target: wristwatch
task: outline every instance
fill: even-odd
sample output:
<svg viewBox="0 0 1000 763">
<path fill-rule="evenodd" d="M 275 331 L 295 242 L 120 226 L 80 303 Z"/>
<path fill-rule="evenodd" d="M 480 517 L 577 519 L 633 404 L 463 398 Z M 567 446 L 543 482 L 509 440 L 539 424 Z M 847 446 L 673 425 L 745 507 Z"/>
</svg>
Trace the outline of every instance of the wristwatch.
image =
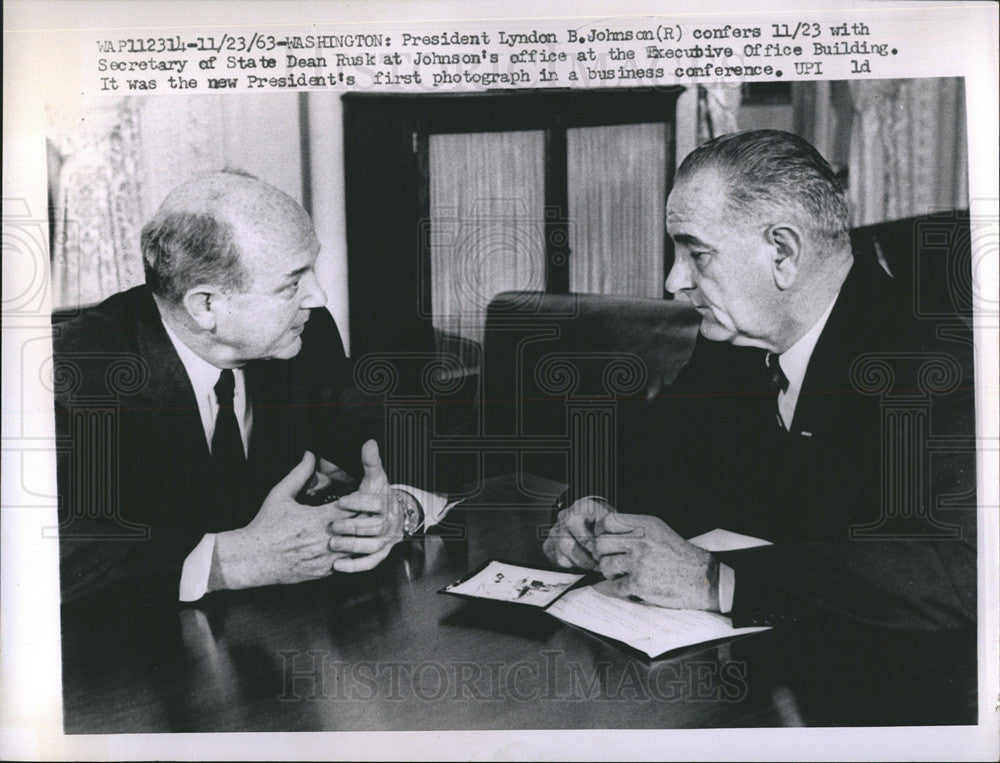
<svg viewBox="0 0 1000 763">
<path fill-rule="evenodd" d="M 402 507 L 404 520 L 403 529 L 403 534 L 405 539 L 411 539 L 419 530 L 423 521 L 423 513 L 420 505 L 416 498 L 408 492 L 399 488 L 392 488 L 393 494 Z"/>
</svg>

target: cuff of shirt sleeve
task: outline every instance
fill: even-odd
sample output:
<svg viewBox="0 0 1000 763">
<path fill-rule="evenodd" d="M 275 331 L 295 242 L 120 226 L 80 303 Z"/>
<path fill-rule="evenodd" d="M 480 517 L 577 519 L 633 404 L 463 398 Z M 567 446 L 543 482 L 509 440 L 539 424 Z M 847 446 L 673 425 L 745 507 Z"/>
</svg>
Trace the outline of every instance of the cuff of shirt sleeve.
<svg viewBox="0 0 1000 763">
<path fill-rule="evenodd" d="M 597 494 L 578 497 L 574 494 L 572 488 L 568 488 L 559 495 L 554 504 L 553 508 L 560 510 L 567 508 L 578 500 L 590 499 L 603 504 L 611 511 L 615 511 L 614 507 L 607 498 Z"/>
<path fill-rule="evenodd" d="M 455 501 L 449 503 L 446 497 L 405 485 L 400 484 L 389 486 L 409 493 L 418 501 L 423 512 L 424 521 L 420 529 L 426 529 L 440 522 L 451 508 L 461 502 Z"/>
<path fill-rule="evenodd" d="M 720 612 L 723 614 L 729 614 L 732 610 L 735 591 L 735 572 L 731 567 L 720 563 L 719 568 L 719 596 Z"/>
<path fill-rule="evenodd" d="M 207 593 L 215 542 L 215 533 L 209 533 L 204 535 L 202 539 L 186 558 L 183 564 L 179 588 L 179 601 L 184 602 L 196 601 L 201 598 Z"/>
</svg>

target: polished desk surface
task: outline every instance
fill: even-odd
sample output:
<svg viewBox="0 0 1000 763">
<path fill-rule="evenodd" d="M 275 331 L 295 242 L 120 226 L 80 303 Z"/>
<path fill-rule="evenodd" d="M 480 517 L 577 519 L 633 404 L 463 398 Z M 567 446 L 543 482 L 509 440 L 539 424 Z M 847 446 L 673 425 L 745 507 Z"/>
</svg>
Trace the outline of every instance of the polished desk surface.
<svg viewBox="0 0 1000 763">
<path fill-rule="evenodd" d="M 446 535 L 400 545 L 375 572 L 336 576 L 314 583 L 211 595 L 194 607 L 144 613 L 67 609 L 63 614 L 64 725 L 67 733 L 325 730 L 652 728 L 967 724 L 977 722 L 975 634 L 904 637 L 770 631 L 684 652 L 653 663 L 537 611 L 470 602 L 436 592 L 488 558 L 543 564 L 540 545 L 551 514 L 547 508 L 563 486 L 544 479 L 489 479 L 440 532 Z"/>
</svg>

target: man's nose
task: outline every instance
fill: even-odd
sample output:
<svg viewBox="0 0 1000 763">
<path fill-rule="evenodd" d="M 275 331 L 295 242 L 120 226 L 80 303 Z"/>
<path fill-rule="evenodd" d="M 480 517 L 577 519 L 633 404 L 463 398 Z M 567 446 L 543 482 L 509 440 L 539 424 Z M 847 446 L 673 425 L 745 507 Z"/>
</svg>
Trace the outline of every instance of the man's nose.
<svg viewBox="0 0 1000 763">
<path fill-rule="evenodd" d="M 307 309 L 322 307 L 326 304 L 327 297 L 316 276 L 314 270 L 311 269 L 304 274 L 300 283 L 300 289 L 302 293 L 301 302 L 301 307 Z"/>
<path fill-rule="evenodd" d="M 665 282 L 665 289 L 669 292 L 675 295 L 682 291 L 690 289 L 694 286 L 690 276 L 690 269 L 685 257 L 679 255 L 675 255 L 674 262 L 672 267 Z"/>
</svg>

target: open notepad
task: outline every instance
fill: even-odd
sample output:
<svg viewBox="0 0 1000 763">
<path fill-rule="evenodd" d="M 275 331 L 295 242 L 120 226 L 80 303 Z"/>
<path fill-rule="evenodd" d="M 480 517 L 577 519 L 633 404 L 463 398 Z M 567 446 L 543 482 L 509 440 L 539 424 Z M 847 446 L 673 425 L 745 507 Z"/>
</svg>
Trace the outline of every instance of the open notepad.
<svg viewBox="0 0 1000 763">
<path fill-rule="evenodd" d="M 553 603 L 546 611 L 563 621 L 605 637 L 619 641 L 653 658 L 678 649 L 702 643 L 724 639 L 769 629 L 764 627 L 733 628 L 729 617 L 721 614 L 696 610 L 678 610 L 622 599 L 601 593 L 602 583 L 571 590 Z M 726 551 L 765 545 L 769 545 L 767 541 L 717 529 L 691 539 L 691 543 L 709 551 Z"/>
</svg>

